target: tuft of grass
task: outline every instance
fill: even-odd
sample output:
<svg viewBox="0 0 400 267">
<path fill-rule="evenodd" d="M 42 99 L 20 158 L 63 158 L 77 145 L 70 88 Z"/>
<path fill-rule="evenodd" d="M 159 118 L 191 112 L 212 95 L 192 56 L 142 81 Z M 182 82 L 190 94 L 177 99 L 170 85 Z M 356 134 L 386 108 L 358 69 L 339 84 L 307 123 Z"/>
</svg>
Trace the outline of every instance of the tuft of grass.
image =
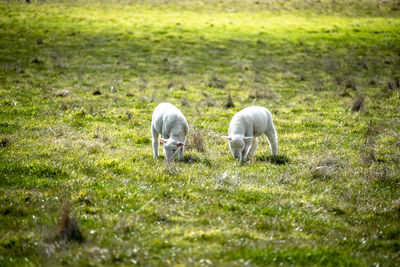
<svg viewBox="0 0 400 267">
<path fill-rule="evenodd" d="M 183 107 L 190 107 L 190 102 L 188 98 L 184 97 L 182 98 L 181 98 L 180 102 Z"/>
<path fill-rule="evenodd" d="M 6 137 L 3 137 L 0 142 L 0 148 L 4 148 L 10 145 L 11 143 L 10 139 Z"/>
<path fill-rule="evenodd" d="M 206 144 L 204 140 L 204 138 L 205 132 L 197 128 L 191 128 L 188 138 L 186 142 L 185 146 L 187 150 L 197 150 L 198 152 L 203 153 L 206 151 Z"/>
<path fill-rule="evenodd" d="M 184 156 L 183 162 L 186 163 L 194 163 L 201 162 L 201 158 L 199 156 L 187 153 L 185 153 Z"/>
<path fill-rule="evenodd" d="M 286 165 L 286 164 L 290 163 L 290 159 L 287 155 L 281 154 L 275 155 L 275 156 L 267 154 L 265 155 L 258 155 L 256 156 L 256 160 L 265 162 L 269 162 L 273 164 L 280 165 Z"/>
<path fill-rule="evenodd" d="M 69 207 L 64 207 L 58 223 L 55 230 L 55 239 L 57 240 L 74 241 L 80 242 L 79 243 L 84 241 L 84 237 L 83 236 L 76 220 L 71 214 L 70 209 Z"/>
<path fill-rule="evenodd" d="M 249 90 L 248 98 L 251 99 L 258 100 L 256 99 L 274 100 L 278 98 L 278 94 L 275 92 L 263 86 L 262 86 L 256 85 L 258 86 L 252 87 Z"/>
<path fill-rule="evenodd" d="M 318 155 L 311 159 L 309 163 L 308 170 L 308 174 L 311 178 L 316 179 L 329 179 L 337 177 L 337 174 L 343 166 L 341 160 L 338 156 L 330 154 L 331 153 L 326 153 L 322 155 Z"/>
<path fill-rule="evenodd" d="M 96 95 L 100 95 L 103 93 L 98 89 L 95 90 L 95 92 L 94 90 L 92 94 L 96 96 Z"/>
<path fill-rule="evenodd" d="M 207 80 L 205 84 L 208 87 L 218 88 L 222 89 L 225 88 L 226 84 L 227 83 L 223 80 L 219 78 L 214 74 Z"/>
<path fill-rule="evenodd" d="M 71 91 L 66 89 L 62 90 L 61 90 L 54 93 L 55 96 L 60 97 L 66 97 L 71 94 Z"/>
<path fill-rule="evenodd" d="M 225 108 L 231 108 L 235 107 L 234 102 L 233 104 L 233 99 L 231 95 L 230 91 L 228 91 L 227 102 L 226 100 Z"/>
<path fill-rule="evenodd" d="M 356 94 L 351 103 L 351 109 L 353 112 L 357 112 L 363 109 L 365 100 L 365 95 L 361 94 Z"/>
<path fill-rule="evenodd" d="M 387 87 L 389 90 L 391 92 L 395 90 L 399 90 L 400 88 L 400 76 L 396 76 L 396 74 L 391 81 L 388 81 L 387 86 Z"/>
</svg>

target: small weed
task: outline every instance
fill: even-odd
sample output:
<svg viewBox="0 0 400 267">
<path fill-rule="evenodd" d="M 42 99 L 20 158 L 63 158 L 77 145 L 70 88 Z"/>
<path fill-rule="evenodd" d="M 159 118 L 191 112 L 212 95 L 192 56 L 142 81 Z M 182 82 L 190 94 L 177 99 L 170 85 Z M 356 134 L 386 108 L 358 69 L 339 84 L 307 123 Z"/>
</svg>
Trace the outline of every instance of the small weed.
<svg viewBox="0 0 400 267">
<path fill-rule="evenodd" d="M 0 144 L 0 148 L 4 148 L 10 145 L 11 143 L 11 142 L 7 137 L 6 139 L 5 137 L 1 139 Z"/>
<path fill-rule="evenodd" d="M 340 94 L 341 97 L 350 97 L 350 94 L 347 88 L 345 88 Z"/>
<path fill-rule="evenodd" d="M 30 63 L 35 64 L 43 64 L 43 61 L 41 60 L 37 57 L 36 57 L 30 61 L 32 62 Z"/>
<path fill-rule="evenodd" d="M 127 111 L 125 113 L 127 117 L 128 120 L 132 119 L 134 116 L 135 115 L 131 112 Z"/>
<path fill-rule="evenodd" d="M 101 95 L 102 93 L 99 89 L 95 89 L 97 90 L 93 91 L 92 95 Z"/>
<path fill-rule="evenodd" d="M 55 240 L 59 239 L 67 241 L 73 241 L 82 242 L 84 239 L 80 229 L 76 220 L 70 213 L 70 211 L 69 207 L 64 207 L 55 231 Z"/>
<path fill-rule="evenodd" d="M 181 98 L 180 102 L 183 107 L 190 107 L 190 102 L 188 98 L 184 97 L 182 98 Z"/>
<path fill-rule="evenodd" d="M 368 83 L 368 84 L 372 86 L 376 86 L 378 83 L 375 78 L 371 78 Z"/>
<path fill-rule="evenodd" d="M 351 109 L 353 112 L 357 112 L 363 109 L 365 100 L 365 95 L 361 94 L 357 94 L 353 99 L 351 103 Z"/>
<path fill-rule="evenodd" d="M 217 77 L 216 75 L 212 75 L 210 79 L 209 77 L 209 80 L 205 83 L 207 87 L 220 88 L 222 89 L 225 88 L 226 82 L 222 80 Z"/>
<path fill-rule="evenodd" d="M 353 79 L 348 78 L 345 82 L 345 89 L 357 90 L 357 88 L 355 80 Z"/>
<path fill-rule="evenodd" d="M 336 85 L 337 86 L 338 86 L 342 85 L 343 81 L 343 77 L 339 75 L 340 76 L 335 76 L 334 81 Z"/>
<path fill-rule="evenodd" d="M 225 108 L 232 108 L 236 106 L 234 104 L 233 101 L 230 91 L 228 92 L 227 101 L 225 105 Z"/>
<path fill-rule="evenodd" d="M 394 76 L 392 80 L 390 81 L 388 81 L 387 86 L 389 92 L 391 92 L 395 90 L 399 90 L 400 88 L 400 76 Z"/>
<path fill-rule="evenodd" d="M 134 97 L 135 95 L 132 91 L 128 91 L 126 94 L 127 97 Z"/>
<path fill-rule="evenodd" d="M 379 161 L 379 158 L 377 157 L 375 149 L 376 137 L 378 135 L 385 130 L 382 125 L 383 124 L 377 124 L 375 120 L 371 118 L 368 123 L 368 127 L 365 134 L 365 142 L 363 150 L 362 159 L 362 160 L 365 165 L 369 165 L 376 161 Z"/>
</svg>

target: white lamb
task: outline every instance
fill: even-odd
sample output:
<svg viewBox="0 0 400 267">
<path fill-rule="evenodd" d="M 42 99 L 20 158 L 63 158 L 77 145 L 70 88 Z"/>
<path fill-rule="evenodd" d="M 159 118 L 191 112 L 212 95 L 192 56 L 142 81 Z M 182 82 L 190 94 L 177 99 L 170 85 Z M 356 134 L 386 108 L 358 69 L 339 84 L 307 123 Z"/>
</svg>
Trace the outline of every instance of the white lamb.
<svg viewBox="0 0 400 267">
<path fill-rule="evenodd" d="M 152 117 L 151 129 L 152 135 L 152 142 L 153 152 L 154 158 L 158 159 L 158 154 L 159 140 L 164 144 L 163 149 L 165 156 L 168 161 L 173 160 L 173 159 L 179 151 L 178 160 L 183 161 L 184 144 L 189 131 L 189 127 L 187 122 L 183 114 L 178 108 L 173 105 L 169 103 L 160 103 L 154 110 Z M 162 138 L 159 138 L 160 133 Z"/>
<path fill-rule="evenodd" d="M 251 106 L 240 111 L 234 115 L 230 123 L 228 132 L 229 136 L 222 136 L 229 141 L 230 146 L 233 156 L 240 161 L 246 161 L 247 157 L 251 157 L 254 153 L 257 147 L 257 137 L 265 134 L 273 155 L 277 155 L 277 134 L 273 122 L 271 114 L 267 108 L 256 106 Z"/>
</svg>

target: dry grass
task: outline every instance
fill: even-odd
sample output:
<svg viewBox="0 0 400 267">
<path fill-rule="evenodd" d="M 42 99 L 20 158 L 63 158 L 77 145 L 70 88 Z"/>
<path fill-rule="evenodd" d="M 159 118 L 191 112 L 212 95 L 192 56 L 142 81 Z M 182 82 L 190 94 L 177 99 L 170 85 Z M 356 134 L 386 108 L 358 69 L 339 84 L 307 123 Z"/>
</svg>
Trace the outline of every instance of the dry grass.
<svg viewBox="0 0 400 267">
<path fill-rule="evenodd" d="M 353 99 L 351 103 L 351 109 L 353 112 L 357 112 L 362 110 L 364 106 L 365 99 L 365 95 L 361 94 L 357 94 Z"/>
<path fill-rule="evenodd" d="M 381 164 L 373 164 L 367 171 L 365 175 L 365 176 L 368 180 L 383 183 L 389 183 L 398 184 L 400 181 L 399 174 L 398 170 L 385 166 Z"/>
<path fill-rule="evenodd" d="M 345 88 L 355 90 L 357 89 L 356 81 L 352 78 L 348 78 L 345 82 Z"/>
<path fill-rule="evenodd" d="M 56 91 L 54 94 L 55 96 L 60 97 L 64 97 L 68 96 L 72 94 L 70 90 L 64 89 L 62 90 Z"/>
<path fill-rule="evenodd" d="M 327 179 L 334 178 L 336 173 L 339 169 L 343 167 L 341 161 L 338 156 L 330 154 L 331 153 L 328 153 L 312 158 L 310 162 L 309 163 L 308 172 L 311 177 L 315 179 Z"/>
<path fill-rule="evenodd" d="M 134 97 L 135 95 L 132 91 L 128 91 L 126 94 L 127 97 Z"/>
<path fill-rule="evenodd" d="M 186 146 L 186 150 L 196 150 L 201 153 L 205 152 L 207 150 L 205 149 L 206 145 L 203 136 L 204 136 L 204 132 L 201 130 L 193 127 L 189 134 L 188 139 L 185 146 Z"/>
<path fill-rule="evenodd" d="M 70 211 L 69 207 L 64 207 L 60 218 L 56 228 L 55 231 L 55 239 L 59 240 L 72 241 L 82 242 L 84 239 L 80 229 L 76 220 L 70 213 Z"/>
<path fill-rule="evenodd" d="M 184 97 L 180 99 L 180 102 L 183 107 L 190 107 L 190 102 L 188 98 Z"/>
<path fill-rule="evenodd" d="M 207 97 L 205 98 L 201 101 L 201 105 L 204 107 L 214 107 L 218 104 L 217 103 L 216 99 L 215 99 L 211 97 Z"/>
<path fill-rule="evenodd" d="M 390 92 L 395 90 L 399 90 L 400 88 L 400 76 L 394 76 L 392 80 L 390 81 L 388 81 L 387 87 Z"/>
<path fill-rule="evenodd" d="M 261 99 L 272 100 L 278 98 L 278 94 L 275 92 L 263 86 L 254 86 L 256 87 L 251 87 L 249 90 L 248 98 L 251 99 L 256 99 L 254 100 Z"/>
<path fill-rule="evenodd" d="M 226 82 L 219 78 L 218 78 L 215 74 L 211 76 L 211 78 L 207 79 L 209 80 L 205 82 L 205 84 L 207 87 L 220 88 L 225 88 L 226 84 Z"/>
<path fill-rule="evenodd" d="M 236 106 L 234 104 L 233 101 L 230 91 L 228 92 L 227 101 L 225 105 L 225 108 L 232 108 Z"/>
<path fill-rule="evenodd" d="M 172 80 L 167 84 L 167 88 L 172 91 L 173 90 L 182 90 L 186 91 L 187 89 L 183 81 L 177 80 Z"/>
</svg>

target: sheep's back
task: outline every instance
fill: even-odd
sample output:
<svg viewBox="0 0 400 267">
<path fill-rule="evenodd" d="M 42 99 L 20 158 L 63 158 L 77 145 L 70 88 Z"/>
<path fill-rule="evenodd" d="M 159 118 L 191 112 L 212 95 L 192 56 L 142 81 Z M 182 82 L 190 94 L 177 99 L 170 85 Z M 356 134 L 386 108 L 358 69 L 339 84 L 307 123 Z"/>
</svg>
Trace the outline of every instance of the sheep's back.
<svg viewBox="0 0 400 267">
<path fill-rule="evenodd" d="M 268 110 L 263 107 L 253 106 L 244 109 L 235 114 L 232 119 L 230 124 L 229 131 L 228 131 L 230 135 L 237 134 L 241 134 L 245 136 L 259 136 L 266 132 L 269 122 L 270 118 L 270 114 Z"/>
</svg>

